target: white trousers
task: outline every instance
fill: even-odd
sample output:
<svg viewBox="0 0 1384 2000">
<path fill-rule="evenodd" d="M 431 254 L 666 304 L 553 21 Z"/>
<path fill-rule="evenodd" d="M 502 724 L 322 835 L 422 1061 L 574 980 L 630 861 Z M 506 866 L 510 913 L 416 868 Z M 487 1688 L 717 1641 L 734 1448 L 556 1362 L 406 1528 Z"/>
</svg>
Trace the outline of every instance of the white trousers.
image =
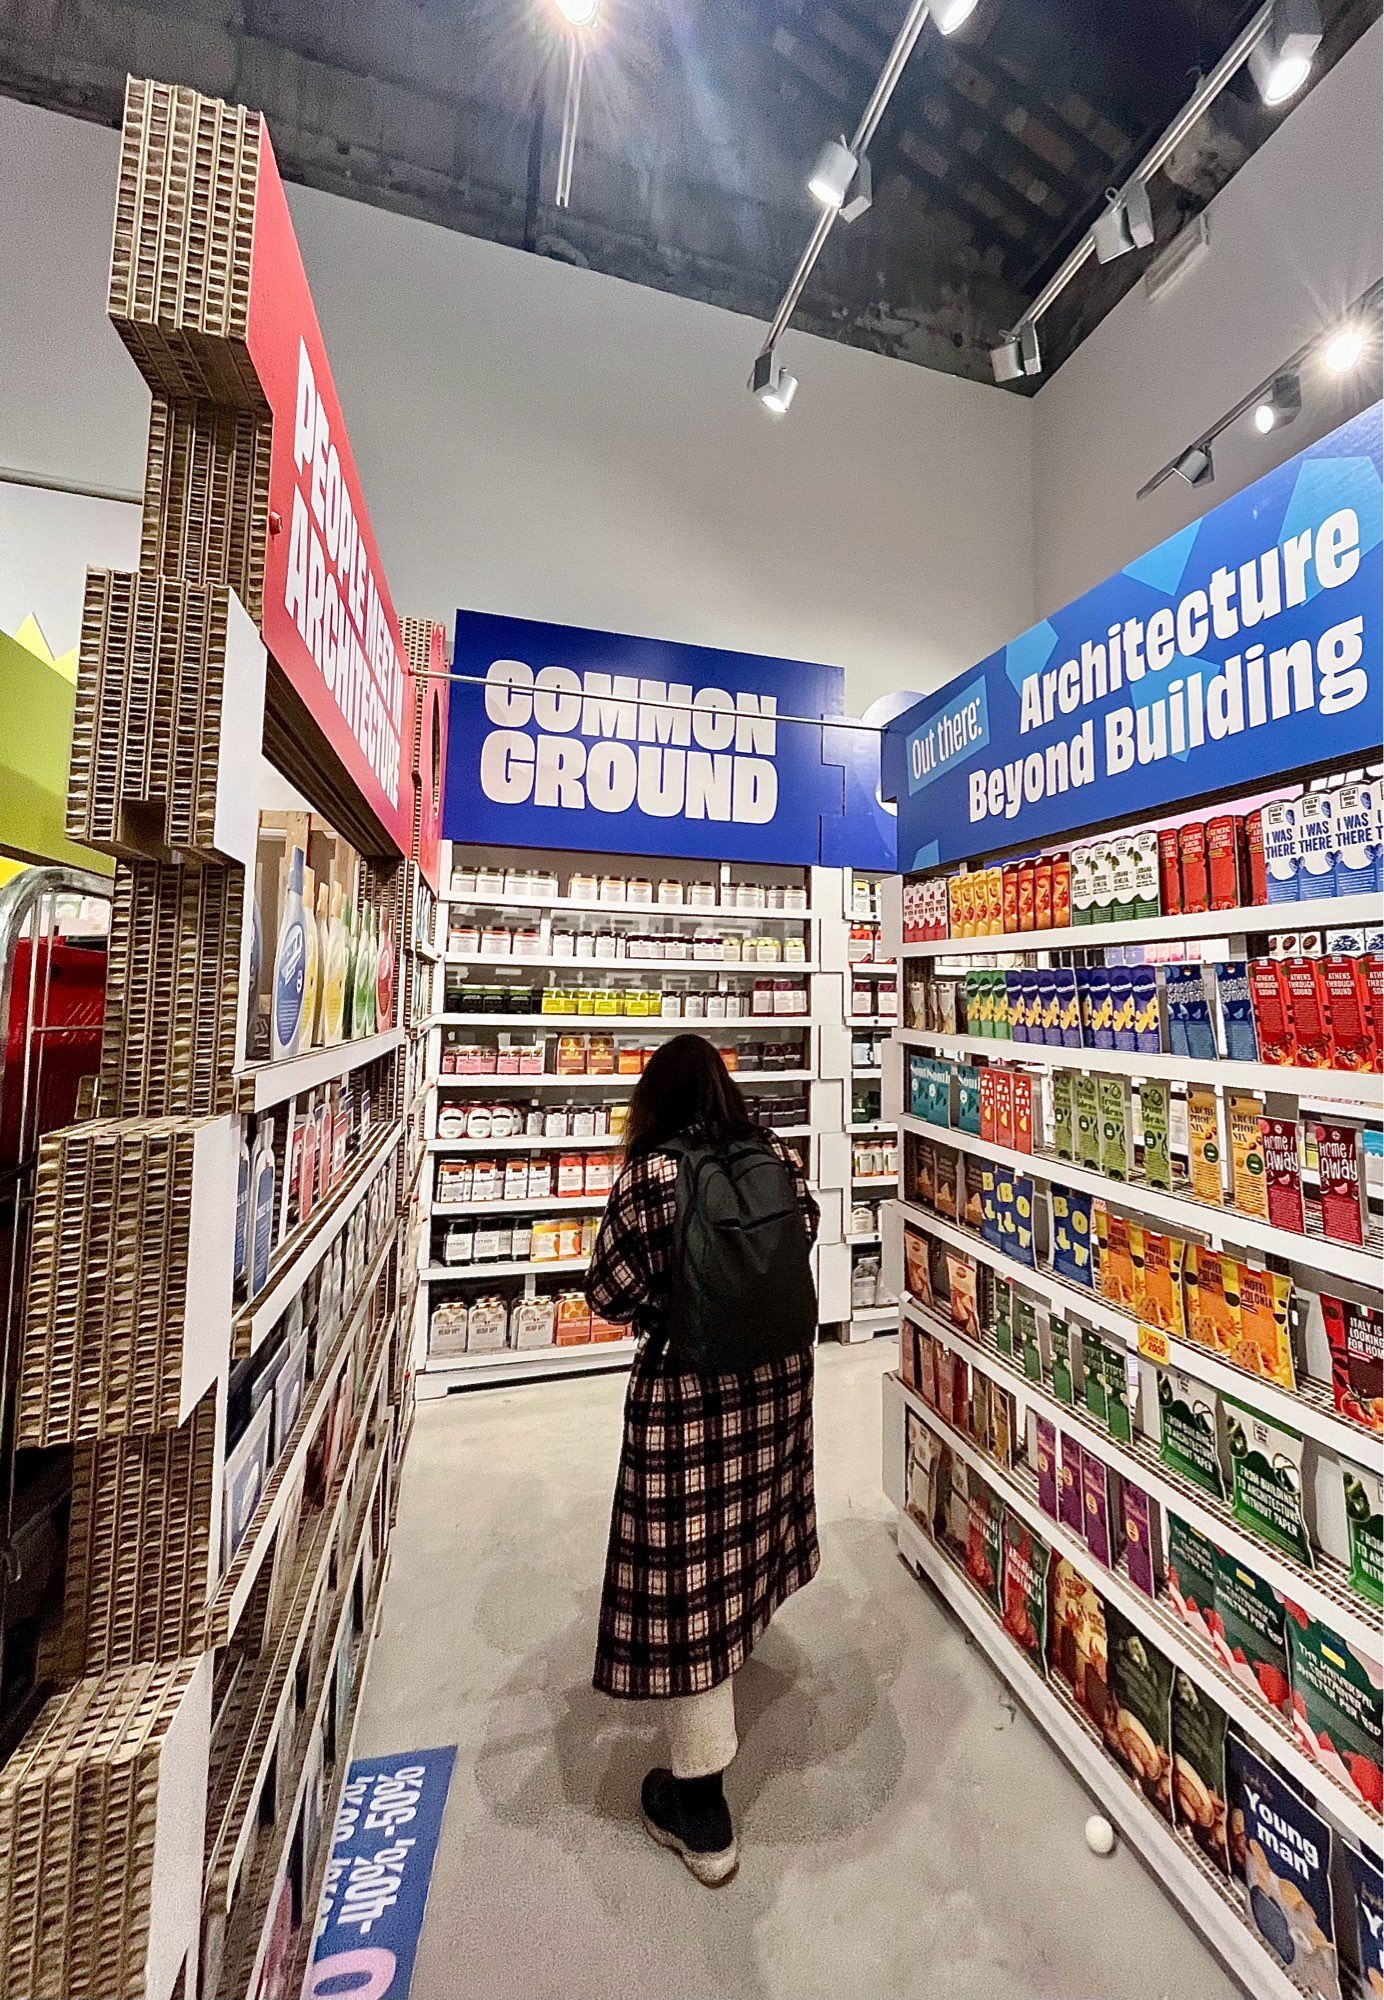
<svg viewBox="0 0 1384 2000">
<path fill-rule="evenodd" d="M 724 1770 L 737 1754 L 738 1742 L 736 1731 L 732 1675 L 708 1691 L 685 1697 L 666 1698 L 659 1705 L 665 1714 L 671 1769 L 674 1777 L 685 1780 L 709 1776 Z"/>
</svg>

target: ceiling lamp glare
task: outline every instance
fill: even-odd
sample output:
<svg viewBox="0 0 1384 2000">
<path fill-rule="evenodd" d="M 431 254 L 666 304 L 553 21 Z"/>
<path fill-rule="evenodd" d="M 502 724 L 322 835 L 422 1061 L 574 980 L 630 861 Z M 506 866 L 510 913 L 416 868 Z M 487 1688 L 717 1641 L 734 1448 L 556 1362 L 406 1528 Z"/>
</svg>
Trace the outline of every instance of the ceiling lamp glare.
<svg viewBox="0 0 1384 2000">
<path fill-rule="evenodd" d="M 842 210 L 858 165 L 857 158 L 843 137 L 825 142 L 808 182 L 809 192 L 824 209 Z"/>
<path fill-rule="evenodd" d="M 1135 180 L 1130 187 L 1112 196 L 1109 206 L 1093 226 L 1093 237 L 1097 260 L 1103 264 L 1109 263 L 1133 249 L 1150 247 L 1156 238 L 1148 188 L 1142 181 Z"/>
<path fill-rule="evenodd" d="M 601 0 L 554 0 L 557 11 L 567 25 L 577 29 L 589 28 L 595 25 L 600 9 Z"/>
<path fill-rule="evenodd" d="M 1249 54 L 1249 69 L 1263 102 L 1272 108 L 1285 102 L 1303 86 L 1311 70 L 1312 59 L 1323 35 L 1318 0 L 1274 0 L 1271 17 L 1264 33 Z"/>
<path fill-rule="evenodd" d="M 962 26 L 974 11 L 978 0 L 934 0 L 932 11 L 933 17 L 940 32 L 945 36 L 949 36 Z"/>
<path fill-rule="evenodd" d="M 1285 372 L 1276 377 L 1271 387 L 1255 406 L 1253 414 L 1254 426 L 1261 435 L 1292 422 L 1301 410 L 1301 381 L 1295 372 Z"/>
<path fill-rule="evenodd" d="M 778 418 L 786 415 L 798 388 L 797 378 L 779 364 L 773 350 L 767 348 L 756 358 L 748 386 L 766 410 Z"/>
<path fill-rule="evenodd" d="M 1196 487 L 1213 482 L 1214 468 L 1211 446 L 1207 443 L 1190 447 L 1178 458 L 1171 470 L 1190 486 Z"/>
<path fill-rule="evenodd" d="M 1365 343 L 1364 333 L 1359 325 L 1349 322 L 1329 335 L 1322 350 L 1322 360 L 1330 371 L 1337 374 L 1346 374 L 1357 365 L 1364 351 Z"/>
</svg>

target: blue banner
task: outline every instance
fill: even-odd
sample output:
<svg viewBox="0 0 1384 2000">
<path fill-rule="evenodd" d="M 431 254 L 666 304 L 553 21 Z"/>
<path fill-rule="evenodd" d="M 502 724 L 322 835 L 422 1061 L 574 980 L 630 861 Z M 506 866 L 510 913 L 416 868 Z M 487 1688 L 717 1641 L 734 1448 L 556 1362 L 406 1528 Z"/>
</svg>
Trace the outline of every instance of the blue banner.
<svg viewBox="0 0 1384 2000">
<path fill-rule="evenodd" d="M 459 610 L 452 672 L 476 677 L 483 685 L 452 683 L 443 832 L 454 841 L 533 848 L 817 866 L 829 839 L 836 865 L 892 866 L 893 853 L 874 794 L 879 740 L 866 737 L 867 751 L 842 749 L 850 733 L 829 726 L 843 711 L 844 677 L 840 668 Z M 868 783 L 861 775 L 860 755 L 873 765 Z"/>
<path fill-rule="evenodd" d="M 455 1746 L 354 1760 L 341 1798 L 318 1912 L 312 1962 L 304 1994 L 312 2000 L 407 2000 L 455 1756 Z"/>
<path fill-rule="evenodd" d="M 899 803 L 898 857 L 905 870 L 976 857 L 1243 788 L 1301 767 L 1356 761 L 1380 744 L 1384 678 L 1381 672 L 1381 410 L 1377 405 L 1251 485 L 902 715 L 886 730 L 882 790 Z"/>
</svg>

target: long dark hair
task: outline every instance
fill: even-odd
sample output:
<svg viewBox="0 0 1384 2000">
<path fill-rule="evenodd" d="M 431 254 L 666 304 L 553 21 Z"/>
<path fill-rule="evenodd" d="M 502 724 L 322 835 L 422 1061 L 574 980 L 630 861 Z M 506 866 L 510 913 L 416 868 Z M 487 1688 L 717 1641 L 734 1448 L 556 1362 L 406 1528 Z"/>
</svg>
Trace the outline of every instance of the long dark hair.
<svg viewBox="0 0 1384 2000">
<path fill-rule="evenodd" d="M 685 1033 L 673 1037 L 654 1052 L 631 1096 L 626 1129 L 625 1157 L 633 1161 L 692 1130 L 712 1143 L 755 1134 L 760 1130 L 750 1116 L 741 1093 L 718 1051 L 701 1034 Z"/>
</svg>

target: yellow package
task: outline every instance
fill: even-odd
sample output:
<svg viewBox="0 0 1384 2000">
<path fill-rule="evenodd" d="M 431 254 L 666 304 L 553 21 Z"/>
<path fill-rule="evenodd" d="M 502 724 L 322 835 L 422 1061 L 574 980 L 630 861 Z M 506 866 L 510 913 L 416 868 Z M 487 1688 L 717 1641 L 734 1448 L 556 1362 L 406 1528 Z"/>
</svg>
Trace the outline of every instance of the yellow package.
<svg viewBox="0 0 1384 2000">
<path fill-rule="evenodd" d="M 1191 1190 L 1198 1199 L 1220 1206 L 1223 1199 L 1222 1160 L 1217 1099 L 1214 1089 L 1192 1086 L 1187 1095 Z"/>
<path fill-rule="evenodd" d="M 1127 1304 L 1134 1313 L 1142 1313 L 1146 1282 L 1145 1260 L 1146 1252 L 1146 1232 L 1143 1226 L 1128 1219 L 1125 1224 L 1130 1260 L 1130 1295 Z"/>
<path fill-rule="evenodd" d="M 1240 1365 L 1290 1390 L 1297 1386 L 1290 1335 L 1291 1280 L 1287 1276 L 1239 1263 L 1235 1264 L 1239 1298 L 1238 1334 L 1232 1357 Z"/>
<path fill-rule="evenodd" d="M 1194 1272 L 1194 1278 L 1190 1287 L 1190 1317 L 1189 1329 L 1190 1337 L 1213 1351 L 1230 1355 L 1238 1338 L 1238 1277 L 1234 1270 L 1234 1261 L 1206 1246 L 1189 1246 L 1188 1258 Z M 1226 1280 L 1229 1274 L 1233 1290 L 1227 1295 Z"/>
<path fill-rule="evenodd" d="M 1145 1228 L 1143 1232 L 1143 1296 L 1140 1308 L 1141 1316 L 1163 1333 L 1185 1338 L 1185 1323 L 1182 1292 L 1182 1269 L 1184 1245 L 1182 1240 Z"/>
<path fill-rule="evenodd" d="M 1091 1247 L 1095 1262 L 1095 1288 L 1102 1297 L 1111 1297 L 1108 1263 L 1109 1251 L 1108 1228 L 1109 1213 L 1105 1203 L 1099 1199 L 1094 1199 L 1091 1208 Z"/>
<path fill-rule="evenodd" d="M 1262 1101 L 1252 1095 L 1234 1094 L 1228 1100 L 1228 1119 L 1232 1166 L 1232 1193 L 1234 1205 L 1242 1214 L 1268 1221 L 1267 1184 L 1260 1123 L 1264 1109 Z"/>
<path fill-rule="evenodd" d="M 1124 1308 L 1132 1308 L 1134 1296 L 1134 1274 L 1130 1245 L 1130 1225 L 1125 1217 L 1117 1213 L 1106 1211 L 1106 1238 L 1102 1248 L 1102 1270 L 1106 1275 L 1106 1297 Z"/>
</svg>

